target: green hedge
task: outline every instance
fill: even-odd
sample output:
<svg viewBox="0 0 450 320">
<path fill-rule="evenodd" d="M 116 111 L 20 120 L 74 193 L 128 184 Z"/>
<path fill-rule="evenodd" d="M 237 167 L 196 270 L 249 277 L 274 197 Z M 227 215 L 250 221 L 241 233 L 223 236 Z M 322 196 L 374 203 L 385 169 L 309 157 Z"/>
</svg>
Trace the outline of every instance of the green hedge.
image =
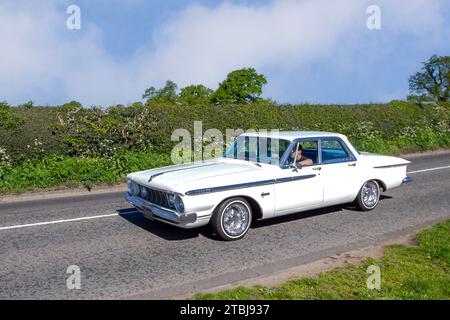
<svg viewBox="0 0 450 320">
<path fill-rule="evenodd" d="M 338 132 L 347 135 L 352 143 L 360 150 L 388 154 L 450 147 L 450 103 L 420 105 L 398 101 L 387 104 L 375 104 L 346 106 L 332 105 L 280 105 L 265 101 L 256 104 L 220 106 L 145 106 L 140 103 L 135 103 L 127 107 L 119 105 L 107 108 L 80 108 L 76 105 L 61 107 L 18 107 L 9 109 L 5 105 L 5 114 L 17 120 L 14 126 L 0 124 L 0 191 L 46 187 L 69 183 L 111 183 L 120 180 L 127 172 L 168 163 L 171 149 L 177 142 L 171 140 L 172 131 L 183 127 L 193 133 L 194 121 L 202 121 L 204 131 L 211 128 L 219 129 L 224 135 L 227 129 L 248 129 L 313 130 Z"/>
<path fill-rule="evenodd" d="M 0 145 L 16 164 L 29 159 L 39 159 L 52 155 L 63 155 L 87 157 L 110 157 L 121 151 L 149 151 L 168 155 L 175 142 L 171 141 L 171 133 L 178 128 L 186 128 L 192 133 L 194 121 L 203 121 L 203 131 L 214 127 L 225 133 L 226 129 L 244 129 L 316 130 L 339 132 L 347 135 L 356 146 L 367 151 L 390 153 L 402 150 L 421 150 L 449 146 L 450 103 L 419 106 L 413 103 L 393 102 L 386 104 L 357 105 L 353 106 L 323 105 L 285 105 L 281 106 L 267 102 L 249 105 L 235 106 L 145 106 L 137 102 L 129 107 L 117 106 L 106 108 L 57 108 L 53 107 L 13 108 L 16 115 L 23 120 L 23 124 L 18 127 L 11 129 L 0 126 Z"/>
<path fill-rule="evenodd" d="M 123 181 L 123 177 L 130 172 L 141 170 L 147 168 L 161 167 L 170 164 L 170 156 L 147 153 L 140 153 L 130 152 L 125 154 L 119 155 L 109 158 L 81 158 L 66 156 L 53 156 L 31 161 L 27 161 L 17 166 L 0 166 L 0 193 L 17 192 L 41 188 L 46 188 L 60 186 L 84 186 L 89 188 L 94 184 L 104 183 L 111 184 Z"/>
</svg>

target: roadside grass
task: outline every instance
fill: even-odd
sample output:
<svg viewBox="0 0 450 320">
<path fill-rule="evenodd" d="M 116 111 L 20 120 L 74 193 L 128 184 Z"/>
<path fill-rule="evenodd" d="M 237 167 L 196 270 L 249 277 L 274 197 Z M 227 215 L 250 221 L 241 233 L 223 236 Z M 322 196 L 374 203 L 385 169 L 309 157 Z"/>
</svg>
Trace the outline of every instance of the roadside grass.
<svg viewBox="0 0 450 320">
<path fill-rule="evenodd" d="M 361 263 L 340 267 L 330 271 L 321 273 L 317 278 L 299 278 L 271 288 L 260 286 L 250 288 L 240 287 L 215 293 L 204 293 L 196 294 L 192 299 L 207 300 L 217 299 L 226 300 L 281 299 L 285 300 L 296 299 L 353 299 L 357 300 L 378 299 L 419 299 L 423 300 L 434 299 L 450 300 L 450 219 L 422 231 L 416 237 L 417 246 L 394 245 L 386 246 L 383 257 L 378 260 L 370 258 Z M 381 275 L 381 290 L 368 290 L 366 282 L 370 275 L 366 271 L 369 265 L 375 265 L 380 267 Z"/>
</svg>

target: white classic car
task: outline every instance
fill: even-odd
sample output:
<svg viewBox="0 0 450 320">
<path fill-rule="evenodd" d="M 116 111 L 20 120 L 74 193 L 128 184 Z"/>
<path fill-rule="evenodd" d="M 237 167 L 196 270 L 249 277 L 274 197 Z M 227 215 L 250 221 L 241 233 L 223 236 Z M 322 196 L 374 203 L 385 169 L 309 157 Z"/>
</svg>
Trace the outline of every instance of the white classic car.
<svg viewBox="0 0 450 320">
<path fill-rule="evenodd" d="M 353 202 L 361 210 L 372 210 L 378 205 L 381 191 L 392 189 L 412 180 L 406 173 L 406 168 L 410 162 L 401 158 L 358 152 L 343 134 L 325 132 L 280 132 L 276 134 L 266 133 L 247 133 L 239 136 L 224 153 L 223 157 L 189 164 L 176 165 L 128 174 L 128 190 L 124 197 L 149 219 L 154 219 L 184 228 L 198 227 L 210 224 L 214 233 L 223 240 L 236 240 L 242 238 L 247 232 L 253 220 L 265 219 L 333 205 Z"/>
</svg>

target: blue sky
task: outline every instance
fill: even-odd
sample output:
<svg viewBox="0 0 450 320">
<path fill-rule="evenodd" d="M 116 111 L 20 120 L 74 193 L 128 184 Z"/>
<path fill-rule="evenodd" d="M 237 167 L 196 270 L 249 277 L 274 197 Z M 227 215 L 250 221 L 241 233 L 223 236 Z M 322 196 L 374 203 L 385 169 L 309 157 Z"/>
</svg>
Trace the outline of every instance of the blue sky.
<svg viewBox="0 0 450 320">
<path fill-rule="evenodd" d="M 73 100 L 81 101 L 85 105 L 109 105 L 115 103 L 125 104 L 139 100 L 146 87 L 161 86 L 169 78 L 181 86 L 200 83 L 215 89 L 231 70 L 244 67 L 254 67 L 268 78 L 268 84 L 264 88 L 264 96 L 282 102 L 338 103 L 342 104 L 380 102 L 404 98 L 408 93 L 407 78 L 421 67 L 421 63 L 433 54 L 450 55 L 450 2 L 442 0 L 422 0 L 370 1 L 358 0 L 324 1 L 318 0 L 230 1 L 204 0 L 192 1 L 132 0 L 24 1 L 0 0 L 0 99 L 16 104 L 31 100 L 38 104 L 58 104 Z M 81 30 L 66 29 L 66 8 L 72 4 L 79 5 L 81 12 Z M 369 30 L 366 25 L 368 5 L 377 4 L 381 13 L 381 30 Z"/>
</svg>

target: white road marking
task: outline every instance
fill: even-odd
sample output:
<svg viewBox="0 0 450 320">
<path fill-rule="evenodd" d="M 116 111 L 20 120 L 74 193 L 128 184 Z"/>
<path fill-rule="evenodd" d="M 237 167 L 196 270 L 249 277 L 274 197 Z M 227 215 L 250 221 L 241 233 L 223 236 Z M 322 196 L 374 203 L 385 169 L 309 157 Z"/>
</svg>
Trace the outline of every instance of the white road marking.
<svg viewBox="0 0 450 320">
<path fill-rule="evenodd" d="M 55 221 L 42 222 L 26 224 L 9 226 L 4 227 L 0 227 L 0 231 L 2 230 L 6 230 L 22 228 L 36 226 L 55 224 L 69 222 L 73 222 L 87 220 L 103 218 L 117 216 L 119 216 L 118 212 L 113 214 L 109 214 L 92 216 L 76 218 L 72 219 L 54 220 Z M 445 166 L 441 167 L 438 167 L 426 169 L 407 172 L 407 174 L 419 173 L 424 172 L 445 169 L 450 168 L 450 166 Z M 120 215 L 130 214 L 135 212 L 127 212 L 125 213 L 121 213 Z"/>
<path fill-rule="evenodd" d="M 45 222 L 32 223 L 19 225 L 8 226 L 4 227 L 0 227 L 0 230 L 6 230 L 22 228 L 36 226 L 40 226 L 45 225 L 62 223 L 67 222 L 71 222 L 87 220 L 102 218 L 117 216 L 119 216 L 118 212 L 113 214 L 109 214 L 92 216 L 84 217 L 69 219 L 57 220 Z M 125 213 L 121 213 L 120 215 L 130 214 L 135 212 L 127 212 Z"/>
<path fill-rule="evenodd" d="M 442 167 L 438 167 L 426 169 L 413 171 L 409 172 L 407 172 L 407 174 L 418 173 L 430 171 L 439 170 L 443 169 L 450 168 L 450 166 L 444 166 Z"/>
</svg>

